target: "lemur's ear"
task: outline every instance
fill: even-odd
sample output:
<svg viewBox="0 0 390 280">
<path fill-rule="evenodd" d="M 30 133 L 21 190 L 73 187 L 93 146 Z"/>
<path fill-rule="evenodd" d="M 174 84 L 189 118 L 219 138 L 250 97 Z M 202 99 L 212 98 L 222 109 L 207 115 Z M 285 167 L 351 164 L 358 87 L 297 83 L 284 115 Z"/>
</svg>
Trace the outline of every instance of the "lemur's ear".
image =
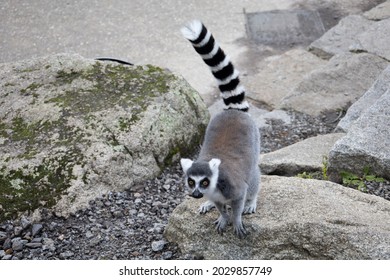
<svg viewBox="0 0 390 280">
<path fill-rule="evenodd" d="M 186 158 L 182 158 L 180 161 L 180 163 L 184 173 L 186 173 L 188 169 L 192 166 L 193 162 L 192 160 Z"/>
<path fill-rule="evenodd" d="M 216 158 L 214 158 L 210 160 L 209 163 L 210 168 L 213 172 L 217 170 L 218 170 L 219 166 L 221 162 L 221 160 Z"/>
</svg>

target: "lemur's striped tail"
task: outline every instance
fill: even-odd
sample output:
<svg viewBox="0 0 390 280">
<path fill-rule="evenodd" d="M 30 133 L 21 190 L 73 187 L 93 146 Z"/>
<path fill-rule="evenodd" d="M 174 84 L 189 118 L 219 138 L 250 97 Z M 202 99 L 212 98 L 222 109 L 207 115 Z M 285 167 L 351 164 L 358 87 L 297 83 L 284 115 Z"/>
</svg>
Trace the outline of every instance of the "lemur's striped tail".
<svg viewBox="0 0 390 280">
<path fill-rule="evenodd" d="M 194 20 L 181 29 L 183 36 L 191 42 L 194 48 L 200 55 L 204 61 L 210 68 L 212 73 L 217 80 L 219 89 L 221 92 L 223 100 L 225 104 L 225 109 L 236 109 L 244 111 L 248 111 L 249 105 L 245 100 L 245 88 L 240 84 L 239 73 L 234 67 L 230 60 L 216 42 L 213 36 L 200 21 Z"/>
</svg>

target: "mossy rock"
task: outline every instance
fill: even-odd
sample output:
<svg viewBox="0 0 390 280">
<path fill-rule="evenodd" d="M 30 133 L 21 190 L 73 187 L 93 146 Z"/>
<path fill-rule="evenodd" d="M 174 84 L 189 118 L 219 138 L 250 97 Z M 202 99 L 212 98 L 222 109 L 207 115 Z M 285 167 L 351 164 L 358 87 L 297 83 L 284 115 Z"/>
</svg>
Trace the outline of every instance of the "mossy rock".
<svg viewBox="0 0 390 280">
<path fill-rule="evenodd" d="M 154 177 L 165 167 L 181 156 L 191 153 L 201 142 L 209 116 L 205 105 L 199 96 L 184 79 L 158 67 L 152 66 L 132 66 L 86 59 L 76 55 L 63 54 L 13 63 L 0 64 L 0 221 L 15 217 L 24 212 L 31 212 L 42 207 L 52 207 L 57 214 L 65 216 L 87 205 L 89 200 L 113 190 L 123 190 L 146 179 Z"/>
</svg>

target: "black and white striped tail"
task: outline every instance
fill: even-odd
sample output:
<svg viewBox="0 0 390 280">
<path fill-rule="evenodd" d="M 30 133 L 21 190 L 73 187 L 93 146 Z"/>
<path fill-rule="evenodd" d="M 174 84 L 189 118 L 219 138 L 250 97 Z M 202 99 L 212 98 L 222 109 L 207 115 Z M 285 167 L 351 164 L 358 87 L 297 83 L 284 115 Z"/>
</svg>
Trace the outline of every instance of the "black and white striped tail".
<svg viewBox="0 0 390 280">
<path fill-rule="evenodd" d="M 200 21 L 194 20 L 181 29 L 183 36 L 191 42 L 194 48 L 200 55 L 204 61 L 210 68 L 212 73 L 217 80 L 219 89 L 220 89 L 225 106 L 225 109 L 236 109 L 247 112 L 249 108 L 249 104 L 245 100 L 245 88 L 240 84 L 239 73 L 234 67 L 230 60 L 219 46 L 212 35 Z"/>
</svg>

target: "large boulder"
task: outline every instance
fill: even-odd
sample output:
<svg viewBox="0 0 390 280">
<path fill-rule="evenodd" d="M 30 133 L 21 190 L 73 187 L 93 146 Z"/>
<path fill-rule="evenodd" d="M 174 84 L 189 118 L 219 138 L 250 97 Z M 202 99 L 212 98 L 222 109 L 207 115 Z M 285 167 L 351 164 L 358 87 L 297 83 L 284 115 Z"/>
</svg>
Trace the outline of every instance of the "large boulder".
<svg viewBox="0 0 390 280">
<path fill-rule="evenodd" d="M 368 11 L 364 13 L 364 16 L 369 19 L 374 20 L 381 20 L 385 19 L 390 18 L 390 0 L 386 0 L 388 1 L 382 3 Z"/>
<path fill-rule="evenodd" d="M 385 0 L 350 0 L 346 1 L 334 0 L 307 0 L 303 1 L 296 1 L 296 3 L 292 4 L 292 7 L 296 6 L 300 8 L 304 8 L 308 9 L 317 10 L 320 14 L 322 20 L 326 29 L 328 29 L 337 24 L 341 18 L 343 18 L 349 15 L 360 14 L 363 12 L 367 11 L 382 3 Z"/>
<path fill-rule="evenodd" d="M 332 57 L 327 64 L 313 71 L 309 74 L 285 97 L 281 103 L 281 108 L 293 109 L 314 116 L 318 116 L 327 111 L 339 111 L 347 108 L 364 94 L 381 73 L 388 65 L 387 61 L 375 55 L 364 53 L 357 54 L 343 53 Z"/>
<path fill-rule="evenodd" d="M 390 16 L 390 12 L 384 8 L 389 8 L 383 5 L 382 9 L 377 8 L 372 11 L 382 12 L 381 17 L 385 18 L 385 19 L 378 21 L 372 21 L 361 15 L 351 15 L 342 19 L 339 23 L 310 45 L 309 50 L 320 57 L 328 59 L 334 55 L 349 51 L 356 52 L 366 52 L 374 54 L 384 58 L 390 61 L 390 52 L 388 47 L 390 43 L 390 18 L 386 18 Z"/>
<path fill-rule="evenodd" d="M 369 108 L 376 103 L 378 99 L 390 89 L 390 66 L 388 66 L 381 74 L 375 82 L 363 96 L 349 108 L 346 114 L 340 121 L 337 126 L 337 131 L 347 132 L 352 124 Z"/>
<path fill-rule="evenodd" d="M 364 111 L 360 117 L 348 128 L 348 132 L 345 137 L 336 142 L 329 155 L 329 171 L 330 179 L 337 182 L 341 180 L 341 172 L 349 172 L 361 176 L 368 172 L 384 178 L 390 179 L 390 130 L 389 126 L 390 122 L 390 87 L 387 86 L 387 90 L 378 98 L 374 104 Z"/>
<path fill-rule="evenodd" d="M 324 59 L 328 59 L 337 54 L 349 51 L 350 47 L 356 44 L 356 36 L 369 28 L 373 23 L 373 22 L 360 15 L 351 15 L 344 18 L 335 26 L 328 31 L 321 37 L 315 41 L 311 43 L 309 47 L 309 51 Z"/>
<path fill-rule="evenodd" d="M 156 176 L 164 167 L 184 154 L 188 153 L 199 144 L 208 121 L 208 112 L 200 97 L 184 79 L 158 67 L 150 66 L 129 66 L 109 62 L 105 63 L 80 57 L 76 55 L 55 55 L 47 57 L 0 65 L 0 221 L 14 217 L 21 212 L 34 210 L 41 206 L 53 207 L 57 214 L 65 216 L 87 205 L 89 200 L 113 190 L 122 190 L 148 178 Z"/>
<path fill-rule="evenodd" d="M 390 18 L 384 20 L 376 22 L 369 27 L 363 32 L 357 36 L 357 40 L 358 44 L 351 50 L 361 52 L 366 52 L 374 54 L 384 58 L 389 61 L 390 59 L 390 50 L 388 46 L 390 45 Z"/>
<path fill-rule="evenodd" d="M 256 67 L 257 69 L 256 74 L 248 77 L 243 77 L 245 79 L 245 85 L 249 88 L 248 96 L 271 109 L 275 108 L 279 106 L 284 97 L 288 96 L 292 89 L 300 83 L 304 77 L 312 71 L 324 65 L 327 61 L 319 58 L 316 56 L 302 49 L 294 49 L 281 54 L 268 57 L 263 60 L 258 60 Z"/>
<path fill-rule="evenodd" d="M 170 218 L 164 234 L 167 239 L 171 242 L 177 243 L 183 253 L 191 254 L 198 258 L 213 259 L 390 259 L 390 202 L 378 197 L 370 195 L 329 182 L 306 179 L 271 176 L 262 176 L 262 184 L 258 200 L 258 208 L 256 214 L 244 216 L 243 221 L 247 229 L 250 233 L 246 239 L 238 239 L 233 233 L 232 227 L 228 227 L 225 235 L 219 235 L 216 231 L 213 223 L 218 217 L 216 209 L 204 215 L 198 214 L 198 208 L 203 201 L 189 198 L 176 208 Z"/>
</svg>

